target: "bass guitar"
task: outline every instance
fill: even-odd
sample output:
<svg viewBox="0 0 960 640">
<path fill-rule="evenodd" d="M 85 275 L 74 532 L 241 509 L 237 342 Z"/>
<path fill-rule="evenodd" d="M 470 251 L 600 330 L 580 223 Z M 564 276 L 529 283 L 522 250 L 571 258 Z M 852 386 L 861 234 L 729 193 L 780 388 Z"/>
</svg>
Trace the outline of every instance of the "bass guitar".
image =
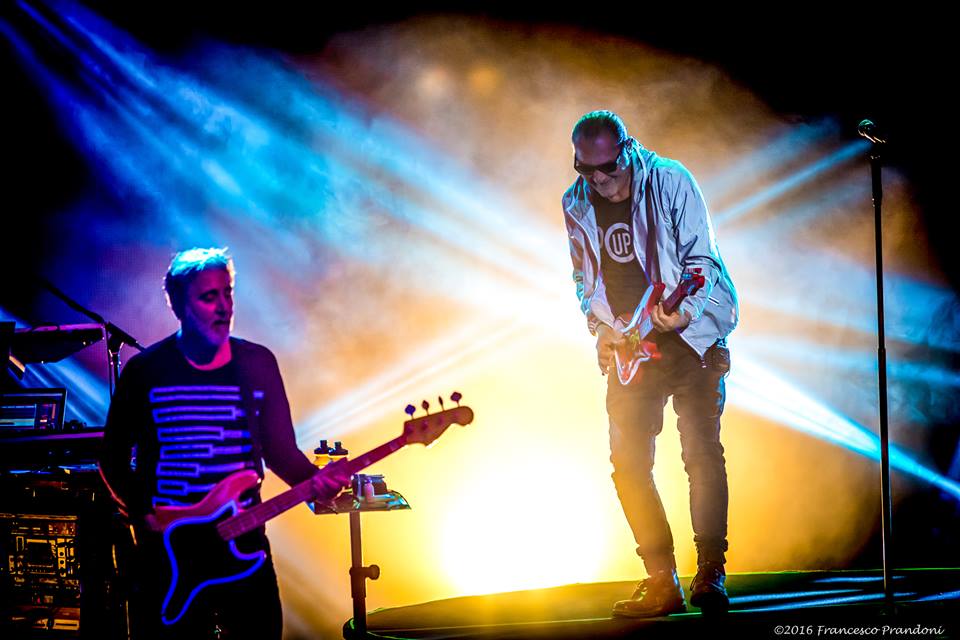
<svg viewBox="0 0 960 640">
<path fill-rule="evenodd" d="M 266 551 L 244 553 L 236 547 L 236 538 L 301 503 L 317 499 L 311 478 L 262 503 L 246 508 L 240 506 L 240 495 L 257 486 L 261 480 L 255 470 L 245 470 L 233 474 L 222 480 L 198 503 L 188 506 L 157 507 L 150 526 L 162 533 L 171 579 L 161 609 L 161 620 L 166 625 L 175 624 L 185 615 L 198 594 L 214 585 L 242 580 L 255 572 L 266 561 Z M 356 458 L 337 463 L 351 476 L 411 443 L 432 444 L 451 424 L 468 425 L 473 421 L 474 413 L 467 405 L 413 418 L 414 409 L 411 404 L 406 411 L 412 418 L 404 422 L 402 435 Z M 455 392 L 450 398 L 458 403 L 461 395 Z M 190 557 L 189 563 L 180 559 Z M 429 406 L 425 401 L 423 406 L 426 410 Z"/>
</svg>

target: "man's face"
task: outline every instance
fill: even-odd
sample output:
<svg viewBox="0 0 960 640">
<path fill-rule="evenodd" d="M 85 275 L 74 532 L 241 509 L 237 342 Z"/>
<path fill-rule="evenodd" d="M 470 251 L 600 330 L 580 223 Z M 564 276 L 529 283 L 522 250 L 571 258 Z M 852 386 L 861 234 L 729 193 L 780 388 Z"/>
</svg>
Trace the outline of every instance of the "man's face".
<svg viewBox="0 0 960 640">
<path fill-rule="evenodd" d="M 579 138 L 574 142 L 576 165 L 596 167 L 615 164 L 621 151 L 621 147 L 612 136 L 606 133 L 602 133 L 594 138 Z M 630 171 L 629 167 L 606 172 L 598 170 L 582 174 L 592 188 L 601 196 L 613 202 L 621 202 L 630 196 Z"/>
<path fill-rule="evenodd" d="M 232 328 L 233 312 L 233 293 L 230 275 L 226 269 L 207 269 L 197 273 L 188 284 L 183 308 L 180 319 L 182 330 L 186 333 L 203 338 L 211 347 L 217 347 L 228 339 Z"/>
</svg>

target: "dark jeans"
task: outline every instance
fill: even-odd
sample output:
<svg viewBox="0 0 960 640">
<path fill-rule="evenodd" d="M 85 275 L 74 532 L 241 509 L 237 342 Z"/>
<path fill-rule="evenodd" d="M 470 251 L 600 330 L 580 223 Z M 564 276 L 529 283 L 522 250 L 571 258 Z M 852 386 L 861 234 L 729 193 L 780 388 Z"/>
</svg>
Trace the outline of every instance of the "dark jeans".
<svg viewBox="0 0 960 640">
<path fill-rule="evenodd" d="M 670 394 L 677 414 L 683 460 L 689 480 L 690 509 L 699 561 L 725 562 L 727 526 L 728 493 L 723 446 L 720 441 L 720 421 L 725 399 L 724 374 L 729 368 L 729 356 L 725 347 L 714 345 L 704 358 L 711 365 L 704 367 L 696 353 L 675 334 L 661 334 L 656 337 L 663 358 L 641 365 L 640 380 L 623 387 L 614 373 L 609 376 L 606 405 L 610 423 L 611 462 L 614 468 L 613 478 L 624 512 L 637 543 L 637 552 L 644 560 L 648 573 L 675 567 L 673 537 L 652 475 L 655 453 L 655 438 L 663 428 L 663 409 Z"/>
<path fill-rule="evenodd" d="M 241 638 L 255 638 L 259 640 L 280 640 L 282 633 L 282 612 L 276 576 L 265 537 L 257 539 L 254 533 L 238 540 L 238 546 L 248 552 L 258 548 L 268 550 L 267 561 L 251 575 L 239 581 L 209 586 L 200 592 L 182 619 L 170 627 L 162 624 L 160 616 L 161 604 L 170 584 L 170 576 L 161 539 L 151 535 L 141 536 L 136 553 L 137 557 L 131 606 L 132 640 L 186 639 L 195 640 L 218 638 L 225 640 Z M 190 562 L 190 558 L 182 558 L 181 562 Z"/>
</svg>

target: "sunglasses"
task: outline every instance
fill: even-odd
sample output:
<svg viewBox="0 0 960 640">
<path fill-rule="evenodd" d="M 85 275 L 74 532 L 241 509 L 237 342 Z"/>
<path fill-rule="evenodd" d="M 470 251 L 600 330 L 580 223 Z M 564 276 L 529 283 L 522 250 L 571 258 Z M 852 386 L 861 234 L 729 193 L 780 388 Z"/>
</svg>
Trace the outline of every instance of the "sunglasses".
<svg viewBox="0 0 960 640">
<path fill-rule="evenodd" d="M 590 165 L 582 163 L 574 155 L 574 168 L 576 172 L 586 177 L 593 175 L 597 170 L 609 176 L 619 170 L 619 160 L 623 150 L 623 145 L 621 143 L 618 154 L 614 160 L 600 165 Z"/>
</svg>

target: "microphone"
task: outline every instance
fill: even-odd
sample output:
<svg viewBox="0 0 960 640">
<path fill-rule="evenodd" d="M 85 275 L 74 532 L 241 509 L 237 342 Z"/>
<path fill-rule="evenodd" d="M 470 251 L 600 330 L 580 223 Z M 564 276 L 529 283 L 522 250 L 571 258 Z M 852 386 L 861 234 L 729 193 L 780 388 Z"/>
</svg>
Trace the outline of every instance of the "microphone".
<svg viewBox="0 0 960 640">
<path fill-rule="evenodd" d="M 858 134 L 875 144 L 886 144 L 886 137 L 879 129 L 874 122 L 868 119 L 863 119 L 858 126 Z"/>
</svg>

